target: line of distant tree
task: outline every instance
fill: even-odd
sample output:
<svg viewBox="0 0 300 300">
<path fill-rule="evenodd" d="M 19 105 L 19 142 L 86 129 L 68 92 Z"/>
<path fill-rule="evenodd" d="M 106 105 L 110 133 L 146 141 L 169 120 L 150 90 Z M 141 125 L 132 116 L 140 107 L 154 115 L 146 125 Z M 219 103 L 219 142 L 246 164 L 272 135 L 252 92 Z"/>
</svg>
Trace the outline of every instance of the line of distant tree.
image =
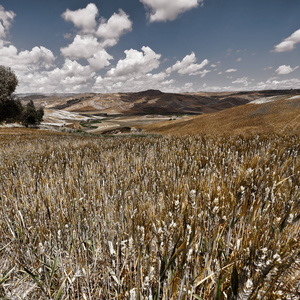
<svg viewBox="0 0 300 300">
<path fill-rule="evenodd" d="M 31 99 L 24 107 L 19 99 L 13 96 L 13 94 L 18 84 L 18 80 L 14 72 L 8 67 L 0 66 L 0 123 L 4 122 L 9 123 L 17 122 L 21 123 L 26 127 L 39 125 L 43 119 L 44 111 L 42 107 L 37 109 Z"/>
</svg>

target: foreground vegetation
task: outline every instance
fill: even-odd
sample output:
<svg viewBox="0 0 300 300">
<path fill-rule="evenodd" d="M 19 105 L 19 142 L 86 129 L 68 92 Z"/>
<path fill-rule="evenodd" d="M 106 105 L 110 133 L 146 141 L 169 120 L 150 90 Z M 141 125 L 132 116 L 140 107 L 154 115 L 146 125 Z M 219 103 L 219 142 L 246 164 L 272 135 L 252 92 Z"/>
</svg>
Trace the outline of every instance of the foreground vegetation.
<svg viewBox="0 0 300 300">
<path fill-rule="evenodd" d="M 223 137 L 192 136 L 180 138 L 106 138 L 37 135 L 28 137 L 16 135 L 0 137 L 0 296 L 4 299 L 299 299 L 300 295 L 300 158 L 300 136 L 281 137 L 277 136 Z"/>
</svg>

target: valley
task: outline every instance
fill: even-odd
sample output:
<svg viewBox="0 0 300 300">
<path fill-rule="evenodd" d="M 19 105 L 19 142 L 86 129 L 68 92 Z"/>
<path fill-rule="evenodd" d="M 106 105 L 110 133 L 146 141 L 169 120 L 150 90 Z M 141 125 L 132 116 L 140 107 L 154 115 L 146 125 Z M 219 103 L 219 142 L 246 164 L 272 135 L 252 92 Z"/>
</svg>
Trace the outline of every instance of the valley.
<svg viewBox="0 0 300 300">
<path fill-rule="evenodd" d="M 44 106 L 45 112 L 44 121 L 41 126 L 43 129 L 76 130 L 94 134 L 134 134 L 139 133 L 181 134 L 229 132 L 247 132 L 252 133 L 256 131 L 272 130 L 283 131 L 287 128 L 298 131 L 297 119 L 293 121 L 299 115 L 300 90 L 277 90 L 238 92 L 208 93 L 201 92 L 195 93 L 184 93 L 178 94 L 166 93 L 156 90 L 148 90 L 143 92 L 133 93 L 99 94 L 91 93 L 86 94 L 58 95 L 21 95 L 21 100 L 25 103 L 29 100 L 33 100 L 36 106 Z M 286 124 L 285 117 L 289 120 L 290 124 Z"/>
</svg>

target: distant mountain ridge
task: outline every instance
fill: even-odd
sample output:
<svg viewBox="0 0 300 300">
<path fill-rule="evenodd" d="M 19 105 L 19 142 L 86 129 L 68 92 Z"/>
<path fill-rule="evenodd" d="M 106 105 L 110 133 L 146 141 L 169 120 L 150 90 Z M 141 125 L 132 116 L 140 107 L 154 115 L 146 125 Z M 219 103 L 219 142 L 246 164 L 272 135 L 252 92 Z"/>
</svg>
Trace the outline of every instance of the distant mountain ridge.
<svg viewBox="0 0 300 300">
<path fill-rule="evenodd" d="M 234 92 L 212 93 L 207 92 L 187 93 L 165 93 L 154 89 L 133 93 L 123 93 L 101 94 L 94 93 L 63 95 L 58 94 L 46 95 L 27 95 L 20 98 L 24 101 L 32 99 L 36 104 L 44 106 L 45 108 L 63 110 L 80 113 L 89 114 L 99 114 L 103 113 L 108 114 L 133 115 L 156 114 L 168 115 L 171 114 L 185 114 L 196 115 L 221 111 L 222 110 L 246 104 L 256 99 L 281 95 L 296 95 L 300 94 L 300 89 L 284 90 L 274 90 L 256 91 Z"/>
</svg>

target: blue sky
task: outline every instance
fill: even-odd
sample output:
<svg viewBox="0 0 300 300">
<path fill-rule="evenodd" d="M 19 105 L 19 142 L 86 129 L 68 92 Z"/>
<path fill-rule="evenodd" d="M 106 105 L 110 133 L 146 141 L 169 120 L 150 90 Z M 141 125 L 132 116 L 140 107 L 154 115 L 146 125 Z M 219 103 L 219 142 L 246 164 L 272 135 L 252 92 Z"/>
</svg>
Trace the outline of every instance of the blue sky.
<svg viewBox="0 0 300 300">
<path fill-rule="evenodd" d="M 84 0 L 2 0 L 0 4 L 0 64 L 11 67 L 19 77 L 18 93 L 88 92 L 129 92 L 153 89 L 171 92 L 220 91 L 300 88 L 300 0 L 96 0 L 92 2 Z"/>
</svg>

